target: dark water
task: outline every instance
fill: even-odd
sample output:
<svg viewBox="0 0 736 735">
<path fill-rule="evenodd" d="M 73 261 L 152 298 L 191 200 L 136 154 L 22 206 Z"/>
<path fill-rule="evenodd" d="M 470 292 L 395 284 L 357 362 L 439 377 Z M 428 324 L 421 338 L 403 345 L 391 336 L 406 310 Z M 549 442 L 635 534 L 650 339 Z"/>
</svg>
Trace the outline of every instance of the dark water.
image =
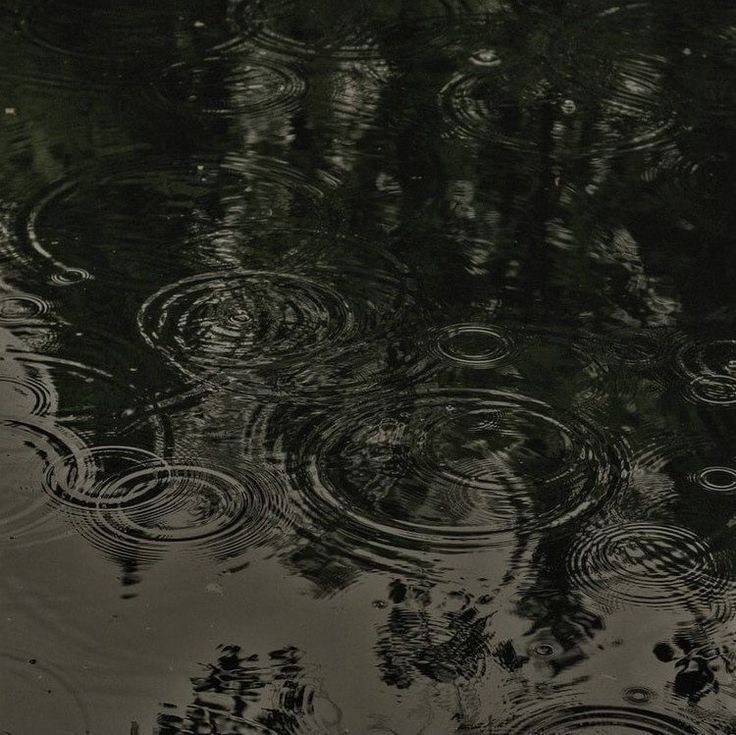
<svg viewBox="0 0 736 735">
<path fill-rule="evenodd" d="M 722 735 L 736 731 L 736 10 L 728 0 L 351 0 L 0 0 L 0 733 L 15 735 L 351 734 L 358 735 Z"/>
</svg>

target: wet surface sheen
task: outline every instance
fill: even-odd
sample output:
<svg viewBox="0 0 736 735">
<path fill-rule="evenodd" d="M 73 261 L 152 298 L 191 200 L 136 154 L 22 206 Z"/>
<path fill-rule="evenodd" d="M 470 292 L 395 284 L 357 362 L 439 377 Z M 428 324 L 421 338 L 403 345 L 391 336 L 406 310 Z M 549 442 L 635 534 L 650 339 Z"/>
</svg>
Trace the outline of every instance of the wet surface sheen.
<svg viewBox="0 0 736 735">
<path fill-rule="evenodd" d="M 9 735 L 722 735 L 736 732 L 736 166 L 736 8 L 714 0 L 482 0 L 121 0 L 0 0 L 0 732 Z"/>
</svg>

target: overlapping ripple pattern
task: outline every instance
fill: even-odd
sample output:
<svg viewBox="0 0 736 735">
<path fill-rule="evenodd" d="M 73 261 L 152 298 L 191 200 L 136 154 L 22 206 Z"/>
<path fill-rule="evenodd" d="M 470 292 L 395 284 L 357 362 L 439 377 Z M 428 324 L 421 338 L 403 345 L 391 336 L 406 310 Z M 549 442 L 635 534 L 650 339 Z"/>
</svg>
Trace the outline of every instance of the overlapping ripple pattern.
<svg viewBox="0 0 736 735">
<path fill-rule="evenodd" d="M 575 0 L 0 0 L 0 732 L 16 735 L 357 734 L 376 735 L 733 735 L 736 731 L 736 239 L 736 12 L 728 2 Z"/>
</svg>

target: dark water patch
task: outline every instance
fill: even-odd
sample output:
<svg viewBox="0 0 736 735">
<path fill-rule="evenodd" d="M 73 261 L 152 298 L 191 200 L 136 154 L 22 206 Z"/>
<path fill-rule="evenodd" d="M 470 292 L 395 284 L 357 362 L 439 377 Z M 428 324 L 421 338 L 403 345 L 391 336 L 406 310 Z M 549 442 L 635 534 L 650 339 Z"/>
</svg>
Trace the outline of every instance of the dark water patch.
<svg viewBox="0 0 736 735">
<path fill-rule="evenodd" d="M 242 229 L 245 223 L 269 220 L 278 213 L 296 211 L 320 196 L 319 191 L 304 181 L 282 162 L 261 157 L 233 158 L 221 162 L 203 158 L 178 164 L 144 159 L 107 161 L 107 166 L 79 178 L 60 182 L 38 198 L 26 211 L 19 224 L 19 238 L 25 250 L 13 254 L 29 261 L 29 267 L 46 264 L 53 284 L 73 286 L 92 276 L 106 284 L 160 283 L 162 262 L 180 268 L 191 258 L 193 268 L 205 258 L 211 263 L 232 265 L 234 243 L 243 229 L 231 230 L 228 221 Z M 241 195 L 245 187 L 249 204 L 244 211 Z M 88 199 L 94 190 L 96 206 L 91 208 Z"/>
<path fill-rule="evenodd" d="M 0 0 L 0 486 L 3 627 L 14 641 L 0 713 L 0 730 L 56 735 L 60 732 L 452 733 L 677 733 L 723 735 L 733 729 L 736 494 L 734 310 L 733 131 L 734 9 L 716 0 L 614 3 L 609 0 L 427 0 L 337 3 L 333 0 L 96 1 Z M 45 691 L 42 666 L 58 676 L 60 697 Z M 81 715 L 72 692 L 85 692 Z"/>
<path fill-rule="evenodd" d="M 64 0 L 60 3 L 47 0 L 37 0 L 28 4 L 19 15 L 19 27 L 31 42 L 64 58 L 85 62 L 92 70 L 101 66 L 142 69 L 166 56 L 175 55 L 179 44 L 205 48 L 222 42 L 228 37 L 222 20 L 216 21 L 207 8 L 197 8 L 196 4 L 163 2 L 154 7 L 147 7 L 133 0 L 126 0 L 121 3 L 99 3 L 88 0 Z"/>
</svg>

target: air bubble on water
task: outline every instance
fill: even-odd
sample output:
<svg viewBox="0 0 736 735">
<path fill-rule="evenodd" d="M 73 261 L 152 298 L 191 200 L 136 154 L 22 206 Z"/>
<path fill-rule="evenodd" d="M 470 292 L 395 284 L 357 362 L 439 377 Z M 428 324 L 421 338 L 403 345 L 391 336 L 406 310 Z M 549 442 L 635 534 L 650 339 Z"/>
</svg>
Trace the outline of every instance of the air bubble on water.
<svg viewBox="0 0 736 735">
<path fill-rule="evenodd" d="M 495 51 L 491 49 L 485 49 L 478 51 L 471 56 L 471 60 L 474 65 L 491 67 L 500 65 L 501 61 Z"/>
</svg>

